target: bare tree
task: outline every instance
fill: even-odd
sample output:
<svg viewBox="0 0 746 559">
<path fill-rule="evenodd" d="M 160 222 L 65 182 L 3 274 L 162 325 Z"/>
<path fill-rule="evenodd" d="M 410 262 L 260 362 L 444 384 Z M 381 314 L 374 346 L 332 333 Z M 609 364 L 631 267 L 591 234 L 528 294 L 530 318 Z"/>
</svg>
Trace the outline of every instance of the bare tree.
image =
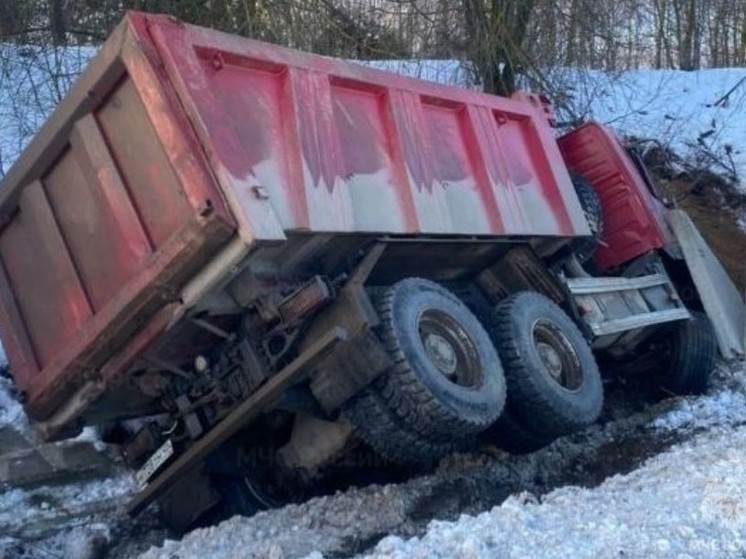
<svg viewBox="0 0 746 559">
<path fill-rule="evenodd" d="M 463 0 L 464 22 L 468 39 L 468 54 L 477 71 L 485 91 L 502 95 L 510 95 L 516 88 L 516 75 L 530 62 L 525 55 L 523 46 L 535 4 L 535 0 Z"/>
</svg>

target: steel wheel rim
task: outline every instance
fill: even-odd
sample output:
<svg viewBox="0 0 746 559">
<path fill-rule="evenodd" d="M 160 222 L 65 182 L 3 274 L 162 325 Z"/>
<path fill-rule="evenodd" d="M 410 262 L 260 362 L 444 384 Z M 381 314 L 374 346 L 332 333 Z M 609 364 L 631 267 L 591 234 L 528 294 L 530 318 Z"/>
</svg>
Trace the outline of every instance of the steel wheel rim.
<svg viewBox="0 0 746 559">
<path fill-rule="evenodd" d="M 480 362 L 475 344 L 463 327 L 452 317 L 446 313 L 435 309 L 429 309 L 422 312 L 418 318 L 417 327 L 420 341 L 428 360 L 441 374 L 445 379 L 452 383 L 465 388 L 472 388 L 478 385 L 482 381 L 483 375 Z"/>
<path fill-rule="evenodd" d="M 576 392 L 581 389 L 583 382 L 583 372 L 575 349 L 569 339 L 557 325 L 545 319 L 535 321 L 532 327 L 532 339 L 535 350 L 543 367 L 554 384 L 569 392 Z"/>
</svg>

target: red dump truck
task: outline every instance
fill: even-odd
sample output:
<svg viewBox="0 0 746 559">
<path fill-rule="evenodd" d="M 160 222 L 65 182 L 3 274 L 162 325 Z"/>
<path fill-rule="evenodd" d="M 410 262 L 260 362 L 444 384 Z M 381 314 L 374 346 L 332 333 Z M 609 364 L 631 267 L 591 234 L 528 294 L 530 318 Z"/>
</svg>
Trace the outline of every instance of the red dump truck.
<svg viewBox="0 0 746 559">
<path fill-rule="evenodd" d="M 0 329 L 16 387 L 41 436 L 49 440 L 73 436 L 85 425 L 114 426 L 126 419 L 141 418 L 119 441 L 143 488 L 129 506 L 134 514 L 155 500 L 175 526 L 187 526 L 225 497 L 250 508 L 284 499 L 289 487 L 303 487 L 345 455 L 366 447 L 390 463 L 428 465 L 447 453 L 489 440 L 515 451 L 528 451 L 595 421 L 602 409 L 603 389 L 597 361 L 647 363 L 658 358 L 649 375 L 673 393 L 704 390 L 718 348 L 728 359 L 744 356 L 742 300 L 686 215 L 660 201 L 639 162 L 604 127 L 591 122 L 558 137 L 550 104 L 536 95 L 520 94 L 508 99 L 422 81 L 192 26 L 166 16 L 129 13 L 6 176 L 0 190 Z"/>
</svg>

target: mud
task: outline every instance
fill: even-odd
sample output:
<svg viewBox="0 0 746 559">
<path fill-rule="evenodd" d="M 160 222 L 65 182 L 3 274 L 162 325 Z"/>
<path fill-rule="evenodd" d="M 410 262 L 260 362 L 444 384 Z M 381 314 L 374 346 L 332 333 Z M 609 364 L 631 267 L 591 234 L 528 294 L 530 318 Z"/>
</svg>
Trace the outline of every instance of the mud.
<svg viewBox="0 0 746 559">
<path fill-rule="evenodd" d="M 372 548 L 384 537 L 390 535 L 409 537 L 422 535 L 432 520 L 455 520 L 462 514 L 474 515 L 500 505 L 511 495 L 522 494 L 524 499 L 541 501 L 542 497 L 556 488 L 571 485 L 595 487 L 611 476 L 633 471 L 648 459 L 690 436 L 688 432 L 672 433 L 651 428 L 651 421 L 667 412 L 680 401 L 675 399 L 649 405 L 633 404 L 634 394 L 624 394 L 620 387 L 613 385 L 602 422 L 572 436 L 558 440 L 548 447 L 530 455 L 513 456 L 493 447 L 485 447 L 478 453 L 454 455 L 443 460 L 436 471 L 398 484 L 352 488 L 334 495 L 313 499 L 305 503 L 262 513 L 250 518 L 233 518 L 222 526 L 194 532 L 179 543 L 174 542 L 144 555 L 146 559 L 166 559 L 173 555 L 191 557 L 192 546 L 200 546 L 201 552 L 217 556 L 230 556 L 230 543 L 219 541 L 226 533 L 241 534 L 243 548 L 252 550 L 248 557 L 265 557 L 269 554 L 287 559 L 304 556 L 313 548 L 328 557 L 347 557 L 364 553 Z M 204 541 L 215 540 L 205 550 Z M 638 411 L 626 414 L 634 406 Z"/>
</svg>

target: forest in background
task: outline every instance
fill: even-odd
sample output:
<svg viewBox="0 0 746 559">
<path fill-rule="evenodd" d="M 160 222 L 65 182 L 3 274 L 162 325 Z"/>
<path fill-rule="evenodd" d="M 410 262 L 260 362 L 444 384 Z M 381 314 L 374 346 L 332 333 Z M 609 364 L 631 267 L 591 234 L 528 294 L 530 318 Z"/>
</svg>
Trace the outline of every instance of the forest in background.
<svg viewBox="0 0 746 559">
<path fill-rule="evenodd" d="M 0 0 L 0 42 L 7 43 L 61 46 L 100 44 L 127 9 L 169 13 L 189 22 L 312 52 L 352 59 L 455 59 L 469 62 L 475 84 L 490 92 L 508 95 L 522 76 L 536 89 L 547 88 L 545 72 L 557 66 L 618 71 L 643 68 L 691 70 L 746 65 L 746 0 Z"/>
</svg>

